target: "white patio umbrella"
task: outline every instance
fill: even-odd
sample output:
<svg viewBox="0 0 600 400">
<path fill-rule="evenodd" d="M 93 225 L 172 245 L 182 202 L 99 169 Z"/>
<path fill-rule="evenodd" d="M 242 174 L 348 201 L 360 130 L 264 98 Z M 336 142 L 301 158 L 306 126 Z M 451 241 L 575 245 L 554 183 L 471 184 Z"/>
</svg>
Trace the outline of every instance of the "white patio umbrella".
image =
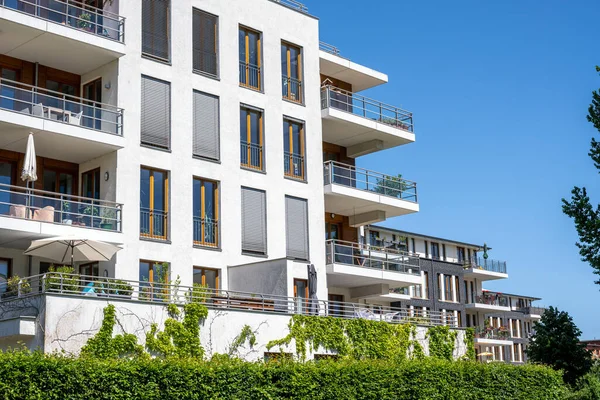
<svg viewBox="0 0 600 400">
<path fill-rule="evenodd" d="M 34 142 L 34 135 L 30 132 L 27 143 L 24 162 L 23 167 L 21 173 L 21 180 L 29 182 L 33 182 L 37 180 L 37 173 L 36 154 Z"/>
<path fill-rule="evenodd" d="M 26 255 L 36 256 L 54 260 L 64 264 L 70 262 L 71 267 L 76 262 L 109 261 L 117 251 L 122 250 L 118 246 L 100 241 L 70 237 L 53 237 L 55 238 L 42 239 L 33 241 L 29 247 L 24 253 Z"/>
</svg>

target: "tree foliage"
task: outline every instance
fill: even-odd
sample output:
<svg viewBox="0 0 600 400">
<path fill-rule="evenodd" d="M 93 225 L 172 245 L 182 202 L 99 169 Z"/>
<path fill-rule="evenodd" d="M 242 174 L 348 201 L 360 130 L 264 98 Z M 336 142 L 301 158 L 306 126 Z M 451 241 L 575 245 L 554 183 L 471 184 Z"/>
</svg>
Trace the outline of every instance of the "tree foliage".
<svg viewBox="0 0 600 400">
<path fill-rule="evenodd" d="M 585 345 L 579 343 L 581 332 L 573 322 L 572 317 L 566 312 L 562 312 L 551 306 L 543 314 L 540 321 L 536 323 L 534 327 L 535 331 L 526 352 L 531 361 L 548 365 L 557 370 L 563 370 L 565 382 L 572 385 L 581 377 L 589 371 L 592 365 L 591 353 L 585 349 Z"/>
<path fill-rule="evenodd" d="M 580 242 L 576 243 L 583 261 L 587 262 L 594 270 L 595 274 L 600 275 L 600 204 L 594 208 L 591 203 L 585 187 L 582 188 L 575 186 L 571 193 L 571 200 L 562 199 L 563 205 L 563 212 L 574 220 Z M 587 119 L 600 133 L 600 96 L 599 91 L 592 91 L 592 102 L 588 109 Z M 596 168 L 600 171 L 600 143 L 595 138 L 591 138 L 591 143 L 590 150 L 588 154 L 593 161 Z M 600 72 L 600 67 L 596 66 L 596 71 Z M 600 279 L 594 282 L 600 285 Z"/>
<path fill-rule="evenodd" d="M 383 178 L 377 178 L 376 185 L 373 189 L 374 192 L 389 196 L 400 198 L 404 198 L 403 197 L 408 189 L 408 184 L 403 179 L 401 173 L 396 176 L 387 175 Z"/>
</svg>

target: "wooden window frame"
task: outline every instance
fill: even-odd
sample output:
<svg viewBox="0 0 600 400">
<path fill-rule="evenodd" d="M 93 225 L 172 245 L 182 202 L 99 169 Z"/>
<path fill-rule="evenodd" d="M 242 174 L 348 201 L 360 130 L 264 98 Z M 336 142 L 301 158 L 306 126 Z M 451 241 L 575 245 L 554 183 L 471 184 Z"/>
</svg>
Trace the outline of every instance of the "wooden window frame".
<svg viewBox="0 0 600 400">
<path fill-rule="evenodd" d="M 429 299 L 429 295 L 428 291 L 429 287 L 429 273 L 426 271 L 424 271 L 424 284 L 422 290 L 422 298 L 425 299 Z"/>
<path fill-rule="evenodd" d="M 209 182 L 214 184 L 214 196 L 215 218 L 214 222 L 216 225 L 216 231 L 214 235 L 214 244 L 205 240 L 205 235 L 203 234 L 200 241 L 194 240 L 194 246 L 215 248 L 219 248 L 220 244 L 220 192 L 220 183 L 217 181 L 198 177 L 194 177 L 193 180 L 201 182 L 200 191 L 200 204 L 201 232 L 204 232 L 206 224 L 205 220 L 206 218 L 206 190 L 205 183 Z"/>
<path fill-rule="evenodd" d="M 84 190 L 84 176 L 91 174 L 92 174 L 93 181 L 92 179 L 92 184 L 95 188 L 95 175 L 94 175 L 97 171 L 98 175 L 98 179 L 101 185 L 102 180 L 101 177 L 101 171 L 100 167 L 98 167 L 81 173 L 80 186 L 80 195 L 81 197 L 85 197 L 86 192 Z M 98 197 L 97 201 L 100 197 L 100 193 L 98 193 Z M 96 198 L 92 197 L 90 198 L 94 199 Z"/>
<path fill-rule="evenodd" d="M 141 225 L 140 228 L 140 236 L 143 238 L 147 238 L 157 240 L 168 240 L 169 224 L 169 172 L 165 170 L 142 166 L 140 170 L 144 169 L 150 171 L 149 181 L 150 179 L 149 188 L 149 232 L 145 233 L 141 232 Z M 165 207 L 164 214 L 164 235 L 154 235 L 154 223 L 153 225 L 154 217 L 154 177 L 153 172 L 159 172 L 164 173 L 165 177 L 164 182 L 164 201 Z"/>
<path fill-rule="evenodd" d="M 220 278 L 220 271 L 222 270 L 211 268 L 194 266 L 193 269 L 195 271 L 201 271 L 201 285 L 208 287 L 206 283 L 206 271 L 211 271 L 216 273 L 216 277 L 215 282 L 216 290 L 220 290 L 220 283 L 221 285 Z"/>
<path fill-rule="evenodd" d="M 467 260 L 466 258 L 467 254 L 465 248 L 460 246 L 457 246 L 457 259 L 458 263 L 460 263 L 467 264 Z M 462 260 L 461 257 L 461 253 L 462 255 Z M 462 250 L 462 254 L 461 252 Z"/>
<path fill-rule="evenodd" d="M 89 262 L 91 263 L 80 264 L 78 268 L 79 270 L 79 274 L 83 276 L 85 275 L 86 276 L 99 277 L 100 273 L 100 267 L 99 262 Z M 92 274 L 90 275 L 86 275 L 82 273 L 82 268 L 90 268 L 88 267 L 92 267 Z M 96 265 L 97 265 L 98 274 L 96 275 L 93 274 L 93 266 Z"/>
<path fill-rule="evenodd" d="M 263 84 L 262 79 L 262 33 L 254 29 L 241 25 L 239 25 L 239 31 L 244 32 L 245 60 L 239 60 L 244 62 L 245 66 L 245 83 L 240 81 L 240 86 L 243 87 L 258 91 L 262 91 Z M 257 77 L 258 87 L 249 84 L 250 80 L 250 44 L 249 33 L 254 33 L 258 35 L 257 42 Z"/>
<path fill-rule="evenodd" d="M 7 280 L 13 276 L 13 262 L 12 258 L 10 258 L 0 257 L 0 261 L 6 261 L 8 266 L 7 272 L 8 274 L 6 277 Z"/>
<path fill-rule="evenodd" d="M 298 296 L 297 290 L 298 290 L 297 282 L 304 282 L 305 284 L 304 310 L 302 311 L 308 311 L 309 303 L 309 298 L 308 279 L 294 278 L 293 282 L 294 282 L 294 299 L 303 298 Z M 293 305 L 296 305 L 295 301 Z"/>
<path fill-rule="evenodd" d="M 287 94 L 283 95 L 283 99 L 296 103 L 303 104 L 303 79 L 302 56 L 303 52 L 301 47 L 285 41 L 282 41 L 280 46 L 285 47 L 286 57 L 286 75 L 282 74 L 283 79 L 287 79 Z M 292 68 L 291 51 L 292 47 L 298 51 L 297 63 L 298 67 L 298 99 L 296 99 L 293 92 L 291 88 L 292 72 Z M 283 47 L 282 50 L 283 53 Z"/>
<path fill-rule="evenodd" d="M 300 170 L 300 175 L 296 175 L 293 171 L 287 172 L 284 170 L 285 177 L 305 181 L 306 158 L 305 155 L 305 123 L 288 117 L 284 117 L 284 128 L 287 121 L 289 128 L 287 133 L 289 142 L 289 146 L 286 150 L 284 141 L 284 158 L 286 152 L 289 154 L 288 159 L 291 171 L 293 162 L 295 156 L 301 157 L 302 164 Z M 294 154 L 293 129 L 293 125 L 298 125 L 300 128 L 299 135 L 300 133 L 300 154 Z M 285 129 L 283 134 L 286 135 Z"/>
<path fill-rule="evenodd" d="M 246 169 L 263 172 L 264 170 L 264 110 L 259 109 L 242 105 L 240 108 L 246 112 L 246 126 L 247 159 L 247 163 L 245 164 L 240 161 L 241 167 Z M 252 150 L 250 145 L 256 144 L 252 142 L 252 136 L 251 115 L 253 111 L 259 114 L 259 143 L 257 144 L 259 147 L 259 167 L 253 166 L 251 162 L 251 152 Z"/>
<path fill-rule="evenodd" d="M 454 294 L 456 298 L 456 302 L 459 303 L 461 302 L 460 291 L 460 281 L 459 276 L 454 276 L 455 285 L 454 286 L 455 293 Z"/>
</svg>

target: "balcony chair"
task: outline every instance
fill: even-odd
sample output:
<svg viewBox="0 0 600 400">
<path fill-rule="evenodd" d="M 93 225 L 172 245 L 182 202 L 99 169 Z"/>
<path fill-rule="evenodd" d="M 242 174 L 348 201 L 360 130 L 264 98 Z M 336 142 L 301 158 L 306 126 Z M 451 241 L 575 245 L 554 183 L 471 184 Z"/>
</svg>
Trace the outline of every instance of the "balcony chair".
<svg viewBox="0 0 600 400">
<path fill-rule="evenodd" d="M 30 210 L 28 213 L 27 207 L 24 205 L 11 205 L 9 211 L 9 216 L 11 216 L 23 219 L 29 219 L 31 215 L 31 214 Z"/>
<path fill-rule="evenodd" d="M 32 115 L 41 117 L 45 117 L 44 108 L 42 103 L 38 103 L 40 104 L 34 104 L 32 107 Z"/>
<path fill-rule="evenodd" d="M 83 112 L 82 111 L 76 114 L 71 114 L 68 118 L 68 123 L 74 125 L 81 125 L 81 120 Z"/>
<path fill-rule="evenodd" d="M 33 220 L 45 222 L 54 222 L 54 207 L 51 206 L 47 206 L 41 209 L 36 209 L 33 214 Z"/>
</svg>

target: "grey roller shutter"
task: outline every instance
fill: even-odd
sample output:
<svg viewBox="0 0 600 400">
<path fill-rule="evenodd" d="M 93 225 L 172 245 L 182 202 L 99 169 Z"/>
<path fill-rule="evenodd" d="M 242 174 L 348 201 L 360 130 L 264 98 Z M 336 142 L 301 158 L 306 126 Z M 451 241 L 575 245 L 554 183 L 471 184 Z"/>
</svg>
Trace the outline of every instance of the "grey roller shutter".
<svg viewBox="0 0 600 400">
<path fill-rule="evenodd" d="M 266 193 L 263 191 L 250 188 L 242 187 L 242 250 L 248 252 L 262 254 L 267 254 L 267 246 Z"/>
<path fill-rule="evenodd" d="M 170 17 L 170 0 L 142 0 L 142 54 L 169 61 L 170 57 L 169 21 Z"/>
<path fill-rule="evenodd" d="M 218 78 L 218 17 L 196 9 L 194 9 L 193 14 L 193 70 L 201 72 Z"/>
<path fill-rule="evenodd" d="M 219 160 L 220 156 L 219 110 L 219 98 L 202 92 L 194 91 L 194 119 L 193 142 L 193 155 L 216 160 Z"/>
<path fill-rule="evenodd" d="M 141 116 L 141 142 L 147 145 L 154 146 L 166 149 L 170 148 L 170 83 L 145 76 L 142 76 Z"/>
<path fill-rule="evenodd" d="M 309 260 L 308 218 L 307 200 L 287 196 L 285 197 L 286 215 L 286 243 L 287 257 L 296 259 Z"/>
</svg>

